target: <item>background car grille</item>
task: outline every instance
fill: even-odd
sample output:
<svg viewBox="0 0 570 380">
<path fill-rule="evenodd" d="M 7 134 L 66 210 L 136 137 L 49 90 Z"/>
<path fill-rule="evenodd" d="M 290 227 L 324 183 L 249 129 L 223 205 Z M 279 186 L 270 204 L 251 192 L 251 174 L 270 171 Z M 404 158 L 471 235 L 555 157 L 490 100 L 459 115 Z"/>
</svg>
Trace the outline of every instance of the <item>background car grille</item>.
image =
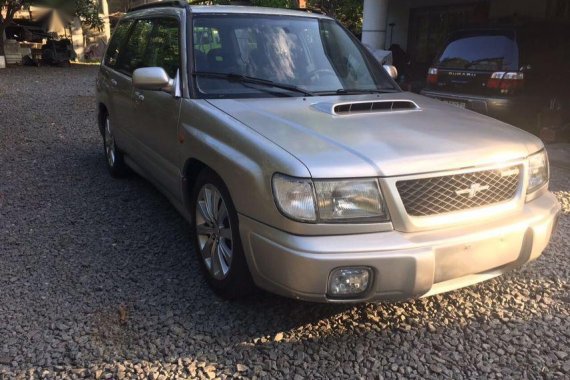
<svg viewBox="0 0 570 380">
<path fill-rule="evenodd" d="M 417 179 L 396 182 L 396 186 L 408 215 L 415 216 L 429 216 L 475 208 L 511 200 L 516 194 L 522 169 L 519 165 L 512 167 L 446 176 Z"/>
</svg>

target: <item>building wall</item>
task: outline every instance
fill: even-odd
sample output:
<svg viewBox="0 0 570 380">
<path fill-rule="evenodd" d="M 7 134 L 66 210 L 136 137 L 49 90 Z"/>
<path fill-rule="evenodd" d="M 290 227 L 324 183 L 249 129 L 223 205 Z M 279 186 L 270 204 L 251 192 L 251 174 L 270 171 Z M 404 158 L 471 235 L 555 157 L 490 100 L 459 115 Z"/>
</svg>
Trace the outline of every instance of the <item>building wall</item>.
<svg viewBox="0 0 570 380">
<path fill-rule="evenodd" d="M 128 9 L 128 5 L 129 1 L 127 0 L 108 0 L 109 5 L 110 13 L 120 12 L 124 12 Z"/>
<path fill-rule="evenodd" d="M 410 10 L 414 8 L 430 7 L 434 7 L 459 4 L 473 4 L 482 1 L 478 0 L 390 0 L 388 7 L 388 25 L 394 22 L 393 35 L 391 35 L 390 26 L 388 27 L 386 47 L 389 47 L 390 42 L 398 44 L 405 50 L 407 49 L 408 39 Z M 541 1 L 529 0 L 489 0 L 489 17 L 492 19 L 498 19 L 511 16 L 516 13 L 519 17 L 530 18 L 544 18 L 549 5 L 554 0 L 545 0 Z"/>
</svg>

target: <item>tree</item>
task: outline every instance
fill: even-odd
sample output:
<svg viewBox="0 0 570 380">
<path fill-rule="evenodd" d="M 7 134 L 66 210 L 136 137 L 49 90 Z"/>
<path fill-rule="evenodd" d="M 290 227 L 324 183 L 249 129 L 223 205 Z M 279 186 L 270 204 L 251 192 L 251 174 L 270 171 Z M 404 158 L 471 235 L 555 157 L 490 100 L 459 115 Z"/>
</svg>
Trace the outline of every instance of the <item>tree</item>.
<svg viewBox="0 0 570 380">
<path fill-rule="evenodd" d="M 27 0 L 0 0 L 0 56 L 5 56 L 4 47 L 4 42 L 3 38 L 6 28 L 13 23 L 14 16 L 16 12 L 22 8 L 25 4 Z"/>
<path fill-rule="evenodd" d="M 4 0 L 0 0 L 0 57 L 5 55 L 3 38 L 6 28 L 14 23 L 14 16 L 19 10 L 24 9 L 32 5 L 45 6 L 63 10 L 71 15 L 80 17 L 84 23 L 92 27 L 101 27 L 102 21 L 99 16 L 98 2 L 91 0 Z"/>
<path fill-rule="evenodd" d="M 337 19 L 356 36 L 360 36 L 362 32 L 363 2 L 363 0 L 308 0 L 309 7 L 320 9 L 328 15 Z"/>
<path fill-rule="evenodd" d="M 363 6 L 363 0 L 307 0 L 306 4 L 308 8 L 318 9 L 337 19 L 348 29 L 355 35 L 360 36 L 362 28 Z M 297 0 L 246 0 L 238 2 L 249 3 L 252 5 L 259 6 L 286 8 L 297 8 L 300 2 Z M 224 4 L 237 3 L 237 1 L 227 0 L 191 0 L 190 3 L 198 4 L 202 3 L 215 4 Z"/>
</svg>

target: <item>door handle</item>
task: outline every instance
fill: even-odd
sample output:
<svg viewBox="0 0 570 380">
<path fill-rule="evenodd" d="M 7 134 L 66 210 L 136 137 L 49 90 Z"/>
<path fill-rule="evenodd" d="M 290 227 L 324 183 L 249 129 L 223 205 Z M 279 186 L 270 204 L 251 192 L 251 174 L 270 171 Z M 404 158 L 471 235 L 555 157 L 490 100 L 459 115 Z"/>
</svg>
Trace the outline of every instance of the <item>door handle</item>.
<svg viewBox="0 0 570 380">
<path fill-rule="evenodd" d="M 144 101 L 145 98 L 143 94 L 139 92 L 136 92 L 134 93 L 135 97 L 135 101 L 140 102 Z"/>
<path fill-rule="evenodd" d="M 117 86 L 118 84 L 118 83 L 115 79 L 111 79 L 110 82 L 112 86 Z"/>
</svg>

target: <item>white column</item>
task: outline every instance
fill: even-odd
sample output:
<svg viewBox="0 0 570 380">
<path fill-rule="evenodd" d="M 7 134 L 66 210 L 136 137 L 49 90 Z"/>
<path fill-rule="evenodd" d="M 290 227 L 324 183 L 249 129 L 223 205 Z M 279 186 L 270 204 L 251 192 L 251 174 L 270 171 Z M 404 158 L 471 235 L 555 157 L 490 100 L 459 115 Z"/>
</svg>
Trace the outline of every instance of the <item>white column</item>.
<svg viewBox="0 0 570 380">
<path fill-rule="evenodd" d="M 108 1 L 106 0 L 101 0 L 103 21 L 104 25 L 104 32 L 106 40 L 105 41 L 107 44 L 110 39 L 111 35 L 111 30 L 109 16 L 109 10 Z"/>
<path fill-rule="evenodd" d="M 385 49 L 386 38 L 387 18 L 388 0 L 364 0 L 363 9 L 363 19 L 362 42 L 367 45 L 375 49 Z"/>
<path fill-rule="evenodd" d="M 79 17 L 75 17 L 71 24 L 71 38 L 73 46 L 78 58 L 78 60 L 83 61 L 84 59 L 84 49 L 85 51 L 84 42 L 84 35 L 81 21 Z"/>
</svg>

